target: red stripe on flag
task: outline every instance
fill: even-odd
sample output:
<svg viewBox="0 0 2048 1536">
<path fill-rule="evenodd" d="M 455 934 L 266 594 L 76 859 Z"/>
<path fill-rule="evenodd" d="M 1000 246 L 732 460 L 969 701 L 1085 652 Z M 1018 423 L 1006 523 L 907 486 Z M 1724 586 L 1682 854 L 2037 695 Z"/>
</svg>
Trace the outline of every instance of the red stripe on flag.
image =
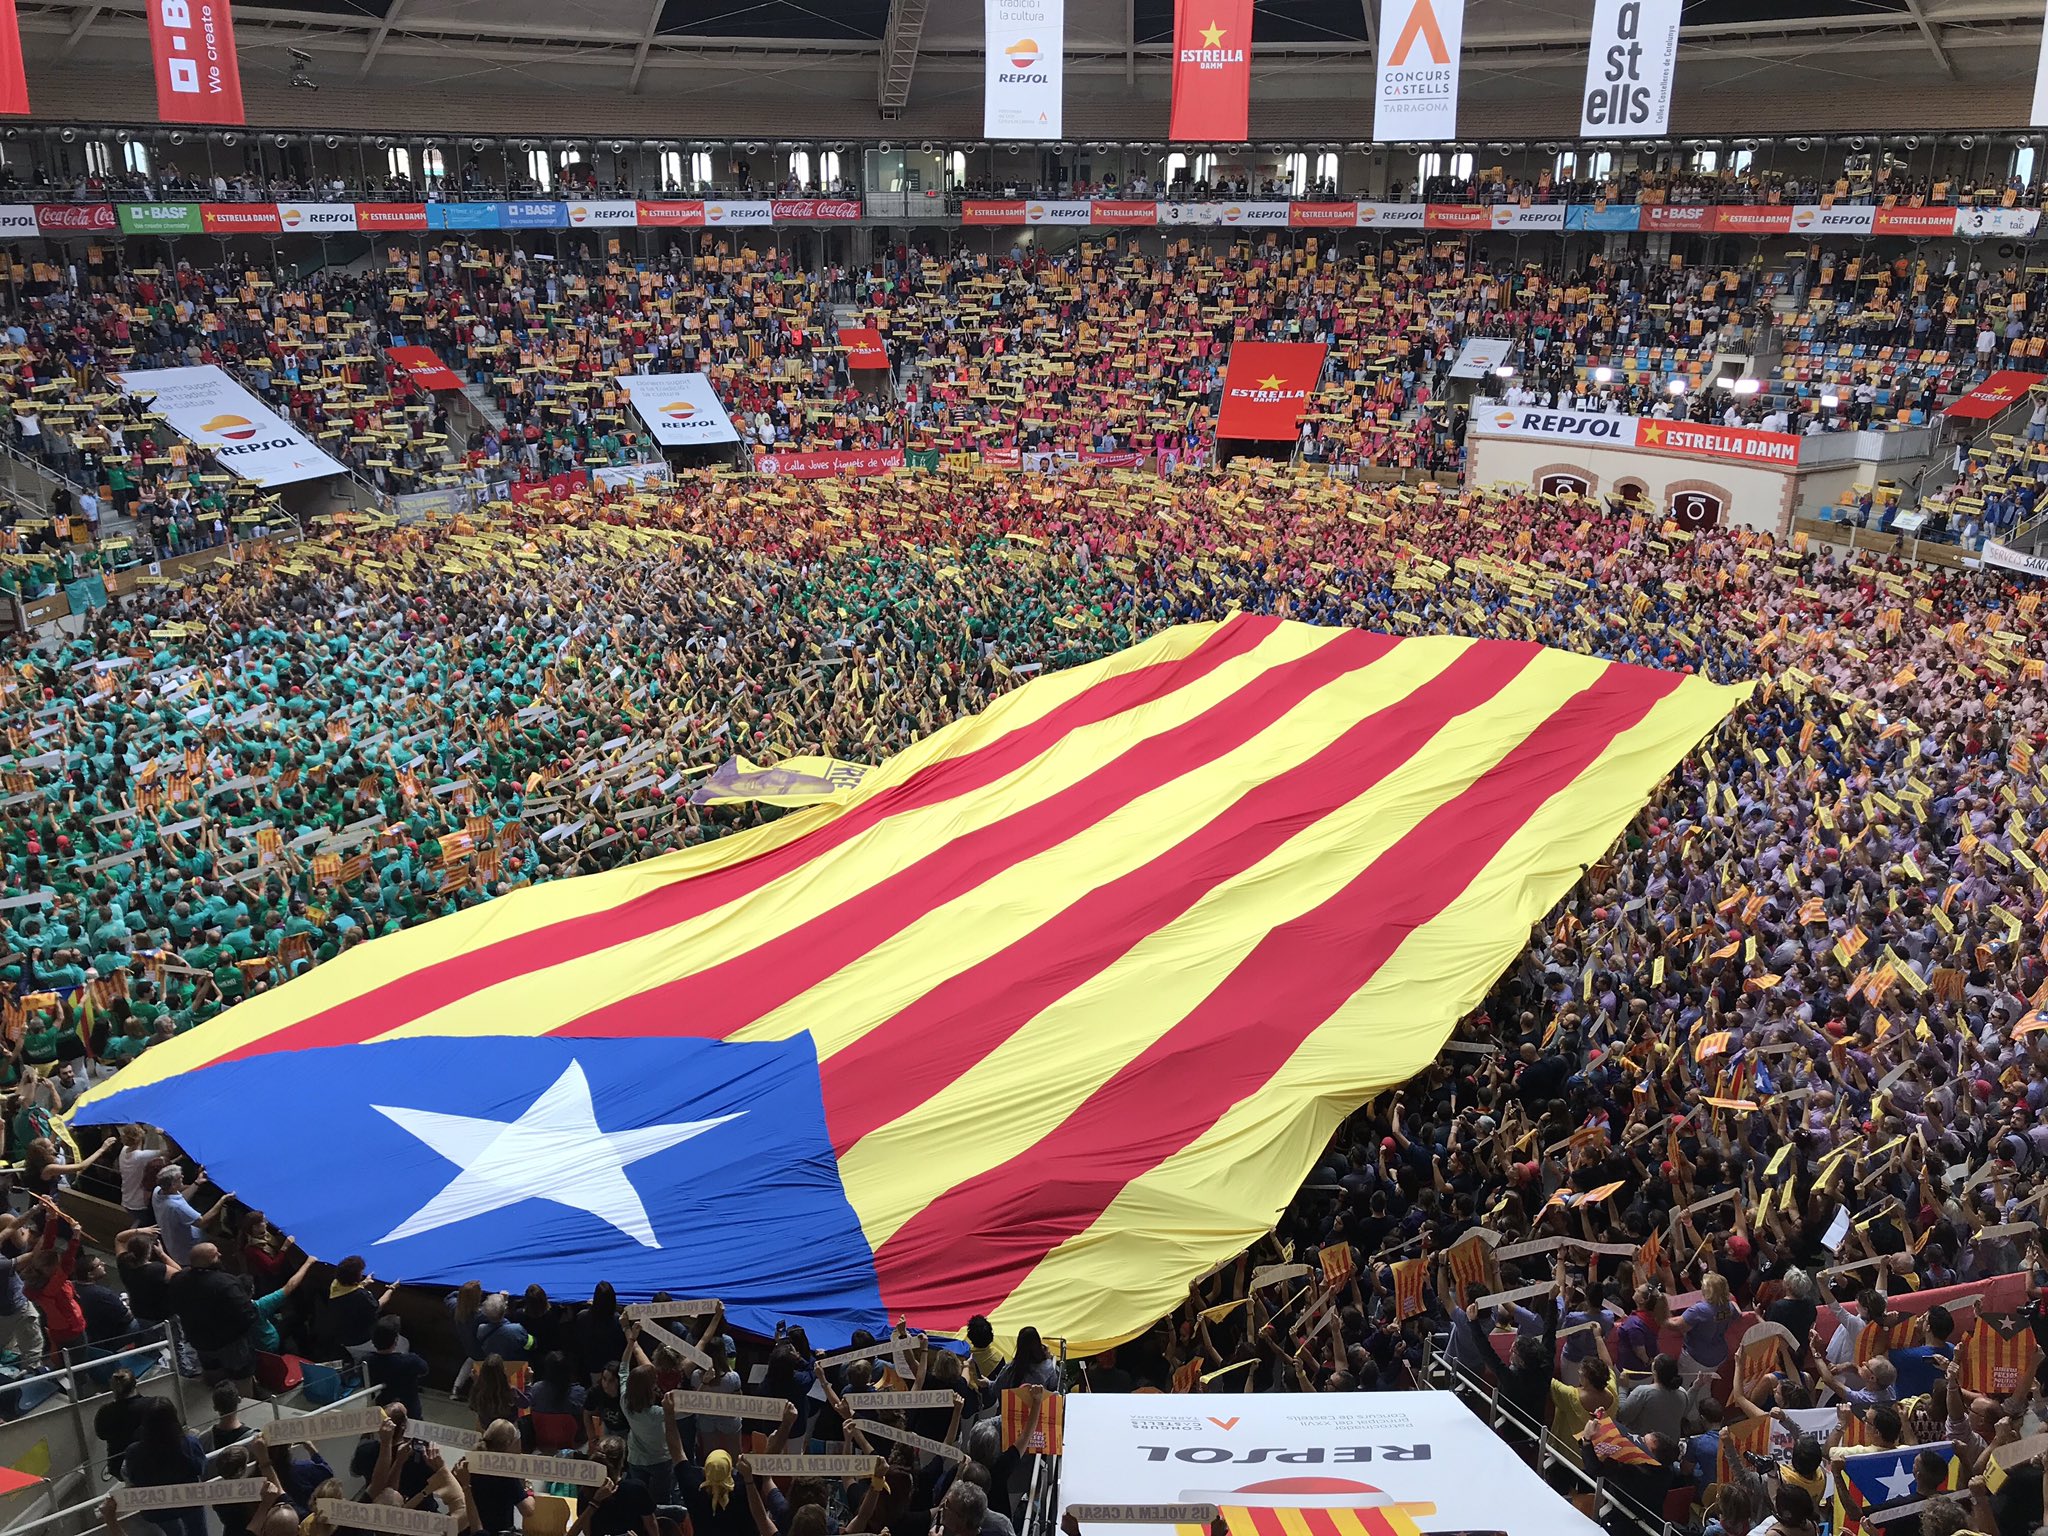
<svg viewBox="0 0 2048 1536">
<path fill-rule="evenodd" d="M 673 927 L 753 892 L 890 817 L 974 793 L 1035 758 L 1075 730 L 1167 697 L 1253 650 L 1278 628 L 1279 619 L 1242 614 L 1227 622 L 1194 653 L 1107 679 L 1055 708 L 1047 716 L 971 753 L 926 766 L 903 783 L 873 796 L 811 834 L 750 859 L 694 878 L 677 880 L 619 905 L 498 941 L 423 967 L 221 1057 L 232 1061 L 285 1048 L 300 1049 L 355 1043 L 403 1026 L 476 991 Z"/>
<path fill-rule="evenodd" d="M 1231 1106 L 1260 1092 L 1314 1030 L 1372 978 L 1408 936 L 1437 917 L 1498 854 L 1510 837 L 1681 681 L 1677 674 L 1610 665 L 1595 682 L 1558 708 L 1470 788 L 1439 807 L 1342 890 L 1308 914 L 1275 928 L 1183 1021 L 1115 1074 L 1037 1145 L 931 1201 L 878 1249 L 875 1266 L 888 1310 L 914 1312 L 934 1327 L 951 1328 L 1000 1304 L 1058 1244 L 1088 1228 L 1126 1185 L 1194 1142 Z"/>
<path fill-rule="evenodd" d="M 1148 935 L 1176 920 L 1212 889 L 1236 877 L 1412 759 L 1450 721 L 1490 700 L 1540 652 L 1534 644 L 1501 642 L 1467 649 L 1433 679 L 1363 719 L 1311 758 L 1248 791 L 1218 816 L 1148 863 L 1087 893 L 1033 931 L 977 965 L 956 974 L 822 1064 L 827 1120 L 838 1152 L 940 1092 L 1050 1005 L 1099 974 Z M 914 1051 L 919 1071 L 903 1072 L 904 1052 Z"/>
<path fill-rule="evenodd" d="M 744 1027 L 851 964 L 918 920 L 1017 865 L 1095 826 L 1142 796 L 1239 748 L 1337 679 L 1383 658 L 1401 642 L 1392 637 L 1349 629 L 1310 653 L 1262 672 L 1207 711 L 1135 744 L 1068 788 L 977 830 L 966 833 L 827 910 L 722 963 L 668 982 L 572 1021 L 555 1033 L 592 1037 L 683 1035 L 719 1038 Z"/>
<path fill-rule="evenodd" d="M 1248 1509 L 1254 1527 L 1260 1536 L 1289 1536 L 1276 1508 L 1253 1506 Z"/>
</svg>

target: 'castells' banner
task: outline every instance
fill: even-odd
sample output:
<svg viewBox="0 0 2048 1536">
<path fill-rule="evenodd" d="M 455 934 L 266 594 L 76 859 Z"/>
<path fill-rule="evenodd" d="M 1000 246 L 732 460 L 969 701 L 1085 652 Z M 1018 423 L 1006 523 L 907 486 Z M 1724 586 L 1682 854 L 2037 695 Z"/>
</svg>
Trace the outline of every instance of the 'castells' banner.
<svg viewBox="0 0 2048 1536">
<path fill-rule="evenodd" d="M 342 473 L 345 468 L 280 418 L 216 366 L 210 365 L 111 374 L 123 393 L 147 399 L 176 432 L 217 457 L 223 469 L 264 489 Z"/>
<path fill-rule="evenodd" d="M 1248 139 L 1248 107 L 1252 45 L 1252 0 L 1177 0 L 1172 70 L 1169 138 L 1177 142 L 1240 142 Z"/>
<path fill-rule="evenodd" d="M 1617 130 L 1659 136 L 1667 131 L 1683 0 L 1597 0 L 1582 106 L 1581 134 L 1588 137 L 1612 136 Z"/>
<path fill-rule="evenodd" d="M 1464 0 L 1384 0 L 1378 32 L 1379 47 L 1374 128 L 1374 141 L 1411 140 L 1437 142 L 1455 139 Z"/>
<path fill-rule="evenodd" d="M 1057 140 L 1062 133 L 1064 0 L 985 0 L 985 93 L 984 136 L 993 139 Z"/>
<path fill-rule="evenodd" d="M 622 376 L 618 382 L 661 446 L 695 446 L 736 442 L 739 438 L 724 408 L 716 396 L 707 377 L 702 372 Z"/>
</svg>

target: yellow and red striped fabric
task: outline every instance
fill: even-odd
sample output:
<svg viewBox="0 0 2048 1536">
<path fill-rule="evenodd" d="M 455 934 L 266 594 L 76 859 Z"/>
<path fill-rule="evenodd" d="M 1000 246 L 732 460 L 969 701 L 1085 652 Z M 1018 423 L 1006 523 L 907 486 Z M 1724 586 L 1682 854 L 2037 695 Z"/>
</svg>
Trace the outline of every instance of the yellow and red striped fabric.
<svg viewBox="0 0 2048 1536">
<path fill-rule="evenodd" d="M 1243 615 L 1169 630 L 1124 653 L 1035 680 L 879 765 L 849 797 L 749 832 L 604 873 L 544 884 L 360 947 L 145 1054 L 85 1100 L 247 1054 L 423 1035 L 688 1035 L 737 1041 L 814 1036 L 830 1133 L 890 1311 L 939 1332 L 983 1311 L 1006 1334 L 1029 1322 L 1080 1351 L 1125 1339 L 1184 1299 L 1188 1281 L 1266 1232 L 1343 1117 L 1370 1095 L 1419 1071 L 1525 942 L 1529 926 L 1601 855 L 1662 777 L 1747 691 L 1514 642 L 1386 636 Z"/>
</svg>

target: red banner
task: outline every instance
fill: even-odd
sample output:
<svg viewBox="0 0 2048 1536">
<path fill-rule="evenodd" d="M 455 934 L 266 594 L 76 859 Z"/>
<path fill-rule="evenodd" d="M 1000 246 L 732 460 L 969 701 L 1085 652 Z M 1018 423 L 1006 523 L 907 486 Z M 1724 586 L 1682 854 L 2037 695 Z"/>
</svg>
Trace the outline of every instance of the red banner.
<svg viewBox="0 0 2048 1536">
<path fill-rule="evenodd" d="M 1448 230 L 1483 230 L 1492 228 L 1492 210 L 1489 206 L 1471 205 L 1441 205 L 1431 204 L 1425 210 L 1425 228 Z"/>
<path fill-rule="evenodd" d="M 1022 454 L 1019 448 L 983 448 L 980 455 L 983 464 L 992 469 L 1010 471 L 1021 471 Z"/>
<path fill-rule="evenodd" d="M 511 485 L 509 493 L 512 502 L 519 504 L 538 499 L 564 500 L 584 488 L 588 481 L 588 471 L 574 470 L 560 473 L 542 481 Z"/>
<path fill-rule="evenodd" d="M 201 204 L 202 229 L 209 234 L 266 233 L 281 233 L 282 227 L 278 205 L 268 203 L 224 204 Z"/>
<path fill-rule="evenodd" d="M 27 115 L 30 110 L 16 11 L 14 0 L 0 0 L 0 115 Z"/>
<path fill-rule="evenodd" d="M 1999 370 L 1993 372 L 1945 410 L 1944 416 L 1973 420 L 1984 420 L 2000 415 L 2022 399 L 2034 385 L 2048 382 L 2048 376 L 2034 373 L 2010 370 Z"/>
<path fill-rule="evenodd" d="M 1873 232 L 1879 234 L 1894 234 L 1928 237 L 1952 237 L 1956 232 L 1957 212 L 1953 207 L 1885 208 L 1874 209 Z"/>
<path fill-rule="evenodd" d="M 1723 233 L 1781 234 L 1791 232 L 1792 209 L 1788 207 L 1750 206 L 1724 206 L 1715 208 L 1714 230 Z"/>
<path fill-rule="evenodd" d="M 1703 457 L 1786 466 L 1797 466 L 1801 439 L 1796 435 L 1748 428 L 1644 418 L 1638 424 L 1635 446 Z"/>
<path fill-rule="evenodd" d="M 61 204 L 42 203 L 35 206 L 38 230 L 45 235 L 58 235 L 111 232 L 119 228 L 118 218 L 112 203 Z"/>
<path fill-rule="evenodd" d="M 785 220 L 806 220 L 849 221 L 858 220 L 863 214 L 862 204 L 856 199 L 824 199 L 803 198 L 774 200 L 771 204 L 772 218 L 779 222 Z"/>
<path fill-rule="evenodd" d="M 1253 0 L 1176 0 L 1176 12 L 1169 137 L 1178 142 L 1235 142 L 1247 140 Z"/>
<path fill-rule="evenodd" d="M 151 51 L 154 64 L 159 116 L 162 121 L 242 126 L 245 117 L 229 0 L 146 0 Z"/>
<path fill-rule="evenodd" d="M 806 479 L 871 476 L 901 467 L 904 461 L 901 448 L 845 451 L 797 451 L 756 455 L 754 462 L 755 472 L 762 475 Z"/>
<path fill-rule="evenodd" d="M 696 227 L 705 224 L 703 200 L 667 200 L 663 201 L 639 201 L 636 206 L 637 223 L 641 227 Z"/>
<path fill-rule="evenodd" d="M 462 383 L 460 377 L 445 365 L 437 354 L 429 347 L 416 345 L 386 347 L 386 355 L 415 387 L 435 391 L 461 391 Z"/>
<path fill-rule="evenodd" d="M 875 370 L 889 368 L 889 355 L 877 328 L 864 326 L 842 326 L 839 330 L 840 343 L 846 348 L 848 367 L 853 370 Z"/>
<path fill-rule="evenodd" d="M 1356 201 L 1330 204 L 1290 203 L 1288 210 L 1289 226 L 1295 228 L 1355 228 L 1360 223 Z"/>
<path fill-rule="evenodd" d="M 1090 223 L 1094 225 L 1131 226 L 1151 226 L 1157 223 L 1157 202 L 1147 201 L 1096 201 L 1090 204 Z"/>
<path fill-rule="evenodd" d="M 965 200 L 962 206 L 962 223 L 966 226 L 1022 225 L 1025 221 L 1026 204 L 1023 199 L 1013 200 Z"/>
<path fill-rule="evenodd" d="M 1715 208 L 1704 205 L 1677 206 L 1662 204 L 1642 204 L 1639 209 L 1639 225 L 1645 230 L 1656 230 L 1708 232 L 1715 228 Z"/>
<path fill-rule="evenodd" d="M 1231 350 L 1226 375 L 1223 402 L 1215 433 L 1219 439 L 1248 439 L 1264 441 L 1292 441 L 1302 412 L 1318 382 L 1326 348 L 1320 343 L 1237 342 Z"/>
<path fill-rule="evenodd" d="M 425 203 L 357 203 L 356 208 L 358 230 L 362 232 L 419 232 L 428 229 Z"/>
</svg>

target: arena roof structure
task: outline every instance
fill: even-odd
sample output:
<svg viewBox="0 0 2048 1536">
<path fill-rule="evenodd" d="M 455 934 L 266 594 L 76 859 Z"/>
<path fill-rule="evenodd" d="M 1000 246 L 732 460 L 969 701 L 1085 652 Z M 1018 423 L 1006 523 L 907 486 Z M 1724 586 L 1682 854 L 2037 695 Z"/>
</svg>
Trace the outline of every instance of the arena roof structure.
<svg viewBox="0 0 2048 1536">
<path fill-rule="evenodd" d="M 982 7 L 965 0 L 297 0 L 273 0 L 234 9 L 251 127 L 309 130 L 413 129 L 421 132 L 842 138 L 850 141 L 975 141 L 981 126 Z M 1701 134 L 2016 128 L 2025 123 L 2042 18 L 2039 0 L 1687 0 L 1672 132 Z M 1251 126 L 1255 140 L 1366 141 L 1372 134 L 1370 94 L 1358 85 L 1371 64 L 1377 0 L 1257 0 Z M 1470 0 L 1460 127 L 1473 138 L 1571 136 L 1592 1 Z M 143 0 L 19 0 L 21 28 L 41 118 L 152 123 Z M 1068 0 L 1068 133 L 1076 142 L 1164 140 L 1172 0 Z M 305 86 L 294 88 L 291 49 L 310 55 Z"/>
</svg>

